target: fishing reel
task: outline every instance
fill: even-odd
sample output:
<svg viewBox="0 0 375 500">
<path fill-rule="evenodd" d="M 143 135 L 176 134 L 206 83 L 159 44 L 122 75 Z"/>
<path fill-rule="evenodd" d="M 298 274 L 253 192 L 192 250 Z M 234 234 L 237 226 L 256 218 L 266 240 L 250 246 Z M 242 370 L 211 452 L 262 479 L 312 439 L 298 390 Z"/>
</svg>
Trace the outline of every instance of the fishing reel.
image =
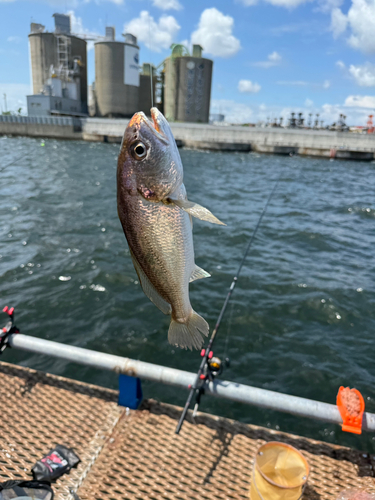
<svg viewBox="0 0 375 500">
<path fill-rule="evenodd" d="M 196 389 L 195 403 L 192 416 L 196 417 L 201 398 L 201 397 L 205 392 L 205 381 L 213 382 L 215 377 L 221 374 L 225 368 L 230 367 L 230 361 L 228 357 L 223 361 L 218 357 L 213 357 L 213 351 L 210 351 L 208 355 L 206 363 L 203 372 L 200 376 L 201 383 L 200 387 Z M 204 357 L 206 353 L 205 349 L 202 349 L 201 356 Z"/>
<path fill-rule="evenodd" d="M 223 360 L 225 361 L 223 361 L 218 357 L 214 357 L 214 356 L 210 359 L 209 359 L 207 364 L 208 368 L 208 369 L 213 377 L 215 377 L 219 375 L 223 372 L 224 368 L 228 368 L 230 365 L 230 361 L 228 357 Z"/>
<path fill-rule="evenodd" d="M 230 361 L 228 357 L 223 361 L 218 357 L 213 355 L 213 351 L 210 351 L 208 355 L 205 369 L 203 374 L 199 377 L 203 380 L 203 379 L 213 381 L 214 378 L 222 373 L 224 369 L 230 366 Z M 201 356 L 204 357 L 206 352 L 205 349 L 202 349 Z"/>
<path fill-rule="evenodd" d="M 0 356 L 2 353 L 8 345 L 9 335 L 13 334 L 14 333 L 19 333 L 19 331 L 15 325 L 14 322 L 14 307 L 9 308 L 7 305 L 2 311 L 9 315 L 9 320 L 6 326 L 1 329 L 0 330 Z"/>
<path fill-rule="evenodd" d="M 223 364 L 220 358 L 216 357 L 213 357 L 208 361 L 207 366 L 208 364 L 208 369 L 213 377 L 215 377 L 221 374 L 223 370 Z"/>
</svg>

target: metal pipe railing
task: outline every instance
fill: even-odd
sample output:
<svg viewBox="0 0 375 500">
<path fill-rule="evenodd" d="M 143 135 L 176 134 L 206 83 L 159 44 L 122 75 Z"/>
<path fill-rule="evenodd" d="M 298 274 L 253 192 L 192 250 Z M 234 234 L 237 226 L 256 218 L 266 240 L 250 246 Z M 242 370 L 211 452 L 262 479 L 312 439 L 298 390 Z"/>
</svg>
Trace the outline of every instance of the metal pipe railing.
<svg viewBox="0 0 375 500">
<path fill-rule="evenodd" d="M 108 370 L 127 375 L 174 386 L 188 390 L 190 385 L 194 383 L 197 374 L 189 372 L 95 351 L 19 334 L 12 334 L 9 338 L 9 344 L 13 348 L 41 354 L 48 355 L 96 368 Z M 238 402 L 287 413 L 301 417 L 306 417 L 340 425 L 342 421 L 338 408 L 334 405 L 271 391 L 229 381 L 216 379 L 212 382 L 207 383 L 206 393 L 215 396 Z M 369 431 L 375 431 L 375 414 L 369 413 L 364 413 L 363 420 L 363 429 Z"/>
</svg>

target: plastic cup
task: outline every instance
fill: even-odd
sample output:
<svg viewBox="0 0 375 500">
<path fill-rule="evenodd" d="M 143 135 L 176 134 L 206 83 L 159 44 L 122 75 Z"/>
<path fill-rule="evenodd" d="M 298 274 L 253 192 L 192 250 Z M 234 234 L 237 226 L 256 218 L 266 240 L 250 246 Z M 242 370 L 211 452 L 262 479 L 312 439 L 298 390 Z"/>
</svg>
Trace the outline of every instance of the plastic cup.
<svg viewBox="0 0 375 500">
<path fill-rule="evenodd" d="M 255 457 L 250 492 L 250 500 L 297 500 L 301 498 L 309 473 L 309 467 L 306 460 L 298 450 L 290 445 L 278 442 L 269 442 L 259 448 Z"/>
</svg>

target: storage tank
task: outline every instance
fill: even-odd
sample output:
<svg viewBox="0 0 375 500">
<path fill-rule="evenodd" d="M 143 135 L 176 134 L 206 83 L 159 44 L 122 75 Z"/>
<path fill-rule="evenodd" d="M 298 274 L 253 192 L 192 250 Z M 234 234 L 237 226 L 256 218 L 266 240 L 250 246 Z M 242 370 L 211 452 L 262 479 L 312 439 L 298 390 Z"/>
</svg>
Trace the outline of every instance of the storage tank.
<svg viewBox="0 0 375 500">
<path fill-rule="evenodd" d="M 205 58 L 186 57 L 176 58 L 176 78 L 177 82 L 176 89 L 177 96 L 176 111 L 176 120 L 184 122 L 193 122 L 208 123 L 209 119 L 210 102 L 213 61 Z"/>
<path fill-rule="evenodd" d="M 131 116 L 138 111 L 140 78 L 139 71 L 139 49 L 136 38 L 130 34 L 125 34 L 125 42 L 120 42 L 112 40 L 99 41 L 95 43 L 95 89 L 97 108 L 97 116 L 108 117 L 127 117 Z"/>
<path fill-rule="evenodd" d="M 209 123 L 209 116 L 213 63 L 214 61 L 201 57 L 202 48 L 198 45 L 193 45 L 193 56 L 187 55 L 178 46 L 174 46 L 170 57 L 166 59 L 164 69 L 165 78 L 164 97 L 164 108 L 167 119 L 173 121 L 190 122 Z"/>
<path fill-rule="evenodd" d="M 58 69 L 62 68 L 72 71 L 75 67 L 75 60 L 79 61 L 80 97 L 83 113 L 87 113 L 87 44 L 85 40 L 75 36 L 70 33 L 70 17 L 65 15 L 58 14 L 54 14 L 55 20 L 55 33 L 44 32 L 45 26 L 35 23 L 31 23 L 31 31 L 29 35 L 29 39 L 31 62 L 31 66 L 33 85 L 33 94 L 40 94 L 51 75 L 50 74 L 51 67 Z"/>
<path fill-rule="evenodd" d="M 40 94 L 49 76 L 50 67 L 52 66 L 57 67 L 57 42 L 54 34 L 45 32 L 31 32 L 29 35 L 29 41 L 31 61 L 31 66 L 33 86 L 33 94 Z"/>
</svg>

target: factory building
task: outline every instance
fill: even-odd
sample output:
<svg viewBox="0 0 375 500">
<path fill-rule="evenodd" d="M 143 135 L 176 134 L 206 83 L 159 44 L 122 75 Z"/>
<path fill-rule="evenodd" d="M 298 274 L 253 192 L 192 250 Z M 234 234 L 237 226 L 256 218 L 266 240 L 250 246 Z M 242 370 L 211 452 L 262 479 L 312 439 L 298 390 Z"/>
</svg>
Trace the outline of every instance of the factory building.
<svg viewBox="0 0 375 500">
<path fill-rule="evenodd" d="M 136 37 L 130 34 L 124 34 L 125 42 L 120 42 L 115 40 L 115 36 L 114 27 L 106 30 L 106 40 L 95 42 L 95 92 L 96 116 L 105 117 L 129 117 L 139 110 L 140 75 L 139 66 L 139 50 Z"/>
<path fill-rule="evenodd" d="M 29 115 L 74 115 L 78 116 L 87 114 L 87 45 L 85 40 L 71 34 L 69 15 L 54 14 L 55 24 L 54 33 L 45 31 L 45 26 L 32 22 L 29 37 L 33 90 L 34 94 L 27 97 Z"/>
<path fill-rule="evenodd" d="M 163 100 L 164 114 L 169 121 L 193 122 L 208 123 L 210 104 L 213 61 L 208 59 L 202 58 L 202 47 L 198 45 L 193 45 L 193 53 L 191 57 L 186 48 L 180 44 L 174 44 L 172 48 L 171 56 L 164 61 L 164 79 Z"/>
</svg>

